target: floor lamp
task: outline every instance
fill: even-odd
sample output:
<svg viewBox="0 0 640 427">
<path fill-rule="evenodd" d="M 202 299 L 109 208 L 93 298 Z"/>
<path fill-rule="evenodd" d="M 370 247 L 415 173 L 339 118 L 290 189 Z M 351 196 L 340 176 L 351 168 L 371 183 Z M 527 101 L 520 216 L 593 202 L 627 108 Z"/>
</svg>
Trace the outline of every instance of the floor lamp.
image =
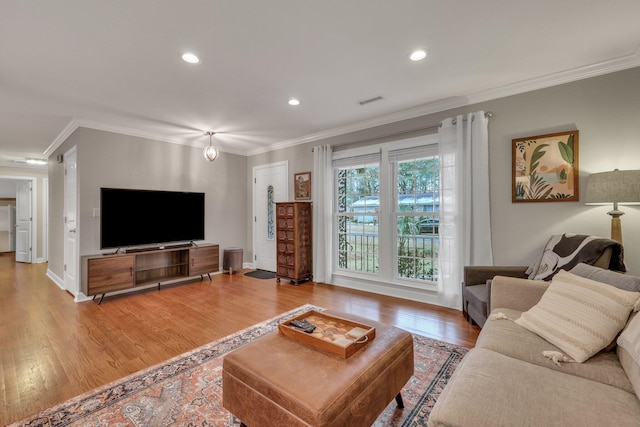
<svg viewBox="0 0 640 427">
<path fill-rule="evenodd" d="M 611 225 L 611 239 L 622 243 L 622 236 L 620 216 L 625 213 L 617 209 L 619 204 L 640 204 L 640 170 L 621 171 L 616 169 L 612 171 L 591 174 L 587 179 L 586 199 L 585 204 L 589 205 L 606 204 L 613 203 L 613 209 L 607 213 L 612 216 Z"/>
</svg>

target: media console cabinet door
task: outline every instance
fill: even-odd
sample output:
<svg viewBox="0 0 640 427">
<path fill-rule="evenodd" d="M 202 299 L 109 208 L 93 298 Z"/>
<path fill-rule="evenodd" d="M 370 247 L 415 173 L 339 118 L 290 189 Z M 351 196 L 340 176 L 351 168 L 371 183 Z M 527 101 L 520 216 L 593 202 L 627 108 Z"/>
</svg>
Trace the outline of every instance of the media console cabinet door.
<svg viewBox="0 0 640 427">
<path fill-rule="evenodd" d="M 131 288 L 134 286 L 134 255 L 127 255 L 125 256 L 111 256 L 99 258 L 91 258 L 87 260 L 87 273 L 88 291 L 87 295 L 93 295 Z"/>
<path fill-rule="evenodd" d="M 219 271 L 219 245 L 212 245 L 210 246 L 202 246 L 189 249 L 190 262 L 189 265 L 189 276 L 193 276 L 206 274 Z"/>
</svg>

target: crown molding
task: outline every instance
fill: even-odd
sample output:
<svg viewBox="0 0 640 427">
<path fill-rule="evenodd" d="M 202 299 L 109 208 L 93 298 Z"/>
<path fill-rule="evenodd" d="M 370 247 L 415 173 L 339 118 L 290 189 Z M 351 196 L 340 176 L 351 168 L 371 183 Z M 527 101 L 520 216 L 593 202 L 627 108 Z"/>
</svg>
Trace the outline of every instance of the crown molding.
<svg viewBox="0 0 640 427">
<path fill-rule="evenodd" d="M 437 101 L 420 106 L 357 122 L 343 126 L 330 129 L 316 133 L 278 143 L 265 147 L 252 150 L 246 153 L 248 155 L 254 155 L 285 148 L 338 136 L 349 133 L 363 130 L 425 115 L 435 113 L 464 105 L 466 105 L 466 101 L 456 97 Z"/>
<path fill-rule="evenodd" d="M 569 83 L 589 78 L 612 73 L 640 66 L 640 44 L 637 49 L 632 54 L 593 64 L 518 82 L 470 94 L 466 97 L 471 104 L 487 101 L 537 90 Z"/>
<path fill-rule="evenodd" d="M 81 127 L 96 130 L 116 133 L 129 136 L 137 137 L 159 141 L 175 144 L 191 146 L 196 148 L 200 148 L 193 141 L 181 138 L 171 138 L 164 135 L 133 128 L 114 125 L 106 123 L 82 119 L 73 118 L 43 153 L 47 158 L 76 130 Z M 220 152 L 246 156 L 246 152 L 235 150 L 231 150 L 223 149 L 218 146 Z"/>
<path fill-rule="evenodd" d="M 614 59 L 543 76 L 464 95 L 428 103 L 421 106 L 335 128 L 274 144 L 247 152 L 247 156 L 254 155 L 316 141 L 395 122 L 444 111 L 449 109 L 462 107 L 478 103 L 524 93 L 594 77 L 640 66 L 640 45 L 634 53 Z"/>
<path fill-rule="evenodd" d="M 75 119 L 72 119 L 58 135 L 54 140 L 47 148 L 43 153 L 47 158 L 76 130 L 79 127 Z"/>
<path fill-rule="evenodd" d="M 44 155 L 48 157 L 76 130 L 81 127 L 97 130 L 116 133 L 131 136 L 143 138 L 184 145 L 193 145 L 192 143 L 183 139 L 174 138 L 170 138 L 163 135 L 138 129 L 126 127 L 105 123 L 83 119 L 73 118 L 55 139 L 49 147 L 44 151 Z"/>
</svg>

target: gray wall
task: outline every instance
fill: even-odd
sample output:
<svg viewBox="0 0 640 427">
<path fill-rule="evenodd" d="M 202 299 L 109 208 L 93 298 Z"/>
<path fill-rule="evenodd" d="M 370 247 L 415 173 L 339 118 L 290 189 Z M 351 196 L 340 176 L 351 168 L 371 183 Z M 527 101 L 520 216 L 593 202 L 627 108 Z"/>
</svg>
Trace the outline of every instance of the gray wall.
<svg viewBox="0 0 640 427">
<path fill-rule="evenodd" d="M 435 125 L 447 117 L 479 110 L 492 111 L 494 115 L 489 124 L 490 176 L 491 193 L 490 200 L 494 260 L 496 264 L 519 265 L 529 264 L 544 245 L 550 235 L 566 232 L 610 237 L 610 217 L 606 213 L 612 206 L 586 206 L 583 202 L 511 203 L 511 139 L 577 129 L 579 133 L 580 200 L 584 200 L 587 176 L 591 173 L 615 169 L 640 169 L 640 67 L 623 71 L 442 112 L 304 145 L 252 156 L 248 160 L 247 174 L 251 177 L 252 167 L 284 160 L 289 160 L 291 194 L 293 173 L 313 169 L 311 147 L 326 143 L 334 145 L 334 151 L 345 147 L 393 139 L 385 136 Z M 620 208 L 626 213 L 622 218 L 626 265 L 632 273 L 640 274 L 640 206 L 625 206 Z M 248 232 L 245 247 L 251 247 L 250 219 L 246 219 Z M 247 204 L 251 207 L 251 187 L 247 186 Z"/>
<path fill-rule="evenodd" d="M 99 187 L 133 188 L 178 191 L 190 191 L 205 192 L 206 207 L 205 241 L 220 245 L 221 251 L 226 247 L 242 247 L 246 240 L 245 221 L 247 209 L 246 200 L 240 189 L 246 188 L 246 157 L 224 153 L 213 163 L 207 162 L 202 155 L 202 149 L 79 127 L 53 154 L 52 159 L 77 145 L 78 161 L 80 255 L 100 253 L 99 218 L 93 218 L 93 208 L 100 208 Z M 59 277 L 63 277 L 63 188 L 63 166 L 50 162 L 49 172 L 51 192 L 50 197 L 50 270 Z"/>
</svg>

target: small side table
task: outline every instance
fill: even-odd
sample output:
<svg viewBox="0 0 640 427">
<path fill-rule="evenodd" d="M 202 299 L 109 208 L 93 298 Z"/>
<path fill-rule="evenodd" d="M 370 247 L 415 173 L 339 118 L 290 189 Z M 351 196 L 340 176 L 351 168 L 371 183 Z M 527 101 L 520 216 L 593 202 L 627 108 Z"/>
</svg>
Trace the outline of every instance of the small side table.
<svg viewBox="0 0 640 427">
<path fill-rule="evenodd" d="M 242 270 L 243 260 L 243 248 L 228 248 L 224 249 L 223 256 L 223 272 L 227 272 L 231 275 L 235 272 Z"/>
</svg>

